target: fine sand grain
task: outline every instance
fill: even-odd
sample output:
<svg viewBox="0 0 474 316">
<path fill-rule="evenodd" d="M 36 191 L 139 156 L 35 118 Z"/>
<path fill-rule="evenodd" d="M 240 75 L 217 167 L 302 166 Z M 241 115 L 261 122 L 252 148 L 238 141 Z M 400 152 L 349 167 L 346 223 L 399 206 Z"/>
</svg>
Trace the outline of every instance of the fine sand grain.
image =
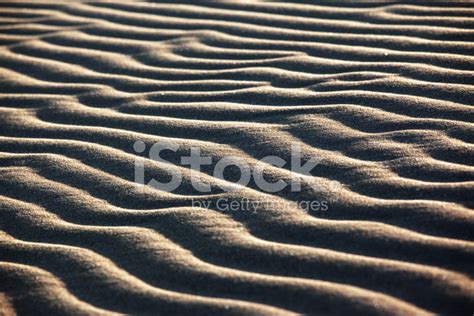
<svg viewBox="0 0 474 316">
<path fill-rule="evenodd" d="M 473 2 L 310 2 L 227 1 L 174 3 L 119 1 L 6 1 L 0 1 L 0 315 L 230 314 L 447 315 L 473 315 L 474 307 L 474 8 Z M 252 179 L 246 187 L 235 184 L 241 174 L 234 168 L 227 169 L 226 179 L 219 179 L 213 172 L 219 160 L 232 155 L 255 170 L 264 156 L 276 156 L 290 163 L 294 146 L 300 148 L 303 162 L 315 157 L 320 161 L 308 176 L 299 174 L 288 163 L 281 167 L 265 163 L 264 178 L 271 182 L 304 179 L 300 192 L 286 188 L 270 194 Z M 147 181 L 170 179 L 169 168 L 182 172 L 184 182 L 171 193 L 135 184 L 137 161 L 144 165 Z M 208 193 L 194 189 L 191 178 L 196 175 L 180 160 L 196 147 L 213 161 L 197 173 L 212 189 Z M 133 148 L 135 141 L 142 141 L 148 150 L 156 142 L 180 145 L 178 151 L 162 153 L 167 162 L 155 161 Z M 219 201 L 247 201 L 253 208 L 240 204 L 237 210 L 221 209 Z M 327 209 L 305 211 L 301 201 L 314 201 L 327 205 Z M 309 184 L 318 183 L 319 191 Z"/>
</svg>

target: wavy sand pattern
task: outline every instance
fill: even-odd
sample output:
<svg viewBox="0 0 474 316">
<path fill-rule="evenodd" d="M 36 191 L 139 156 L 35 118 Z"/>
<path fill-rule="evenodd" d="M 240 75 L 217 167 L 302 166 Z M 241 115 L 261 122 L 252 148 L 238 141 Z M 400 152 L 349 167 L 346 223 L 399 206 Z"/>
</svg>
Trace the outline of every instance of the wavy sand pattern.
<svg viewBox="0 0 474 316">
<path fill-rule="evenodd" d="M 0 314 L 294 314 L 425 314 L 472 315 L 474 308 L 474 5 L 468 2 L 401 4 L 393 2 L 290 3 L 258 1 L 242 2 L 203 2 L 175 4 L 122 1 L 81 1 L 47 2 L 1 1 L 0 14 Z M 301 191 L 264 192 L 253 182 L 237 191 L 227 192 L 220 187 L 234 187 L 239 174 L 230 172 L 225 181 L 212 175 L 216 161 L 232 154 L 254 168 L 260 159 L 271 154 L 291 161 L 291 146 L 300 146 L 303 158 L 319 157 L 322 161 L 305 180 L 318 182 L 322 189 L 316 192 L 304 183 Z M 135 160 L 144 156 L 132 150 L 137 139 L 149 146 L 158 141 L 180 144 L 180 150 L 165 157 L 183 173 L 183 184 L 172 193 L 139 187 L 134 181 Z M 203 168 L 199 176 L 213 188 L 210 193 L 196 192 L 191 185 L 191 170 L 179 162 L 182 155 L 189 155 L 191 147 L 200 147 L 203 155 L 212 156 L 213 164 Z M 255 211 L 222 211 L 214 203 L 222 198 L 277 202 L 270 207 L 259 206 Z M 270 179 L 289 181 L 298 175 L 287 166 L 266 165 L 265 173 Z M 170 164 L 144 159 L 148 178 L 167 179 Z M 329 201 L 328 211 L 305 212 L 290 202 L 306 200 Z M 195 199 L 212 203 L 210 209 L 191 207 Z"/>
</svg>

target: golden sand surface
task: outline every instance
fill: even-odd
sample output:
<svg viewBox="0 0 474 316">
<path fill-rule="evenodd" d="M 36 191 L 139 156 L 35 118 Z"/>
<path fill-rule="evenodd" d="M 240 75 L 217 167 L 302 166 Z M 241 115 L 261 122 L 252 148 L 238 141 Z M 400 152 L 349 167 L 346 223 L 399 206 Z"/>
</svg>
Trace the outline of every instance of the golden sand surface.
<svg viewBox="0 0 474 316">
<path fill-rule="evenodd" d="M 9 1 L 0 1 L 0 315 L 202 314 L 209 315 L 293 314 L 354 315 L 473 315 L 474 308 L 474 3 L 466 1 L 438 2 L 347 2 L 198 1 L 190 2 L 94 1 Z M 240 174 L 232 169 L 223 180 L 213 174 L 218 160 L 231 156 L 255 169 L 264 156 L 277 156 L 289 163 L 294 145 L 300 148 L 303 161 L 317 156 L 320 162 L 310 175 L 302 176 L 288 166 L 264 165 L 265 177 L 273 181 L 305 178 L 300 191 L 267 192 L 252 180 L 244 188 L 234 184 Z M 140 186 L 136 181 L 137 160 L 142 162 L 148 179 L 168 179 L 171 166 L 183 174 L 183 183 L 173 192 Z M 180 159 L 196 147 L 213 161 L 196 174 L 211 187 L 210 192 L 197 192 L 192 183 L 193 172 Z M 167 152 L 166 162 L 156 161 L 133 149 L 138 140 L 148 149 L 158 141 L 179 146 L 177 152 Z M 258 205 L 249 211 L 242 202 L 235 210 L 218 208 L 218 201 L 237 201 Z M 325 209 L 306 211 L 299 204 L 302 200 L 326 204 Z M 321 190 L 312 190 L 311 181 L 318 182 Z"/>
</svg>

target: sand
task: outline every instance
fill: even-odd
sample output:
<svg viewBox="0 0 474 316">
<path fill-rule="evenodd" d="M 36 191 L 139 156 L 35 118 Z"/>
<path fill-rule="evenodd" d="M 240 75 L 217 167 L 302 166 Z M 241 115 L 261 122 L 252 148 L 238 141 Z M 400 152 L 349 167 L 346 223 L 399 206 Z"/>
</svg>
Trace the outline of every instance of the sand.
<svg viewBox="0 0 474 316">
<path fill-rule="evenodd" d="M 421 3 L 373 2 L 296 2 L 236 1 L 172 3 L 120 1 L 1 1 L 0 12 L 0 315 L 225 314 L 464 315 L 474 314 L 474 4 L 466 1 Z M 301 190 L 265 190 L 252 178 L 246 186 L 236 184 L 241 172 L 229 166 L 223 180 L 214 174 L 218 161 L 231 155 L 255 170 L 265 156 L 276 156 L 288 163 L 282 166 L 263 163 L 266 181 L 302 179 Z M 144 180 L 168 181 L 171 169 L 181 172 L 184 181 L 172 192 L 136 184 L 137 165 L 144 167 Z M 306 176 L 290 167 L 294 146 L 300 149 L 303 163 L 317 157 L 319 164 Z M 180 161 L 196 147 L 213 162 L 196 172 Z M 174 144 L 179 150 L 162 152 L 163 162 L 150 159 L 149 150 L 154 143 Z M 191 183 L 196 173 L 211 189 L 202 193 Z M 308 209 L 302 202 L 316 202 L 320 208 Z M 133 149 L 136 141 L 146 148 L 144 152 Z"/>
</svg>

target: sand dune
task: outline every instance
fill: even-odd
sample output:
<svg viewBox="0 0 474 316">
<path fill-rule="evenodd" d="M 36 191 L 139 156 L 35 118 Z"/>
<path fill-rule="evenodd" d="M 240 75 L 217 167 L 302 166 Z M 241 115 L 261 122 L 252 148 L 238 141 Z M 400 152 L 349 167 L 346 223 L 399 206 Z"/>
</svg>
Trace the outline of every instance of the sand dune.
<svg viewBox="0 0 474 316">
<path fill-rule="evenodd" d="M 422 314 L 471 315 L 474 311 L 474 9 L 472 3 L 461 1 L 447 3 L 347 2 L 188 2 L 80 1 L 38 2 L 6 0 L 0 4 L 0 315 L 68 314 L 338 314 L 343 315 Z M 214 174 L 217 162 L 231 155 L 255 170 L 263 165 L 265 178 L 272 182 L 302 180 L 301 190 L 265 191 L 254 177 L 244 186 L 237 184 L 241 173 L 231 168 L 223 180 Z M 182 185 L 170 192 L 136 184 L 138 162 L 145 168 L 144 179 L 169 180 L 171 169 L 182 173 Z M 304 162 L 316 156 L 320 163 L 307 175 L 286 165 L 278 166 L 260 159 L 274 155 L 290 163 L 296 145 Z M 196 147 L 213 161 L 196 172 L 180 161 Z M 149 147 L 158 142 L 180 146 L 175 152 L 162 153 L 166 161 L 156 161 L 147 156 Z M 221 209 L 219 201 L 246 201 L 254 208 Z M 304 210 L 302 200 L 327 203 L 326 210 Z M 198 191 L 193 184 L 196 174 L 210 187 L 209 192 Z M 143 154 L 134 149 L 134 142 L 141 141 L 147 149 Z"/>
</svg>

